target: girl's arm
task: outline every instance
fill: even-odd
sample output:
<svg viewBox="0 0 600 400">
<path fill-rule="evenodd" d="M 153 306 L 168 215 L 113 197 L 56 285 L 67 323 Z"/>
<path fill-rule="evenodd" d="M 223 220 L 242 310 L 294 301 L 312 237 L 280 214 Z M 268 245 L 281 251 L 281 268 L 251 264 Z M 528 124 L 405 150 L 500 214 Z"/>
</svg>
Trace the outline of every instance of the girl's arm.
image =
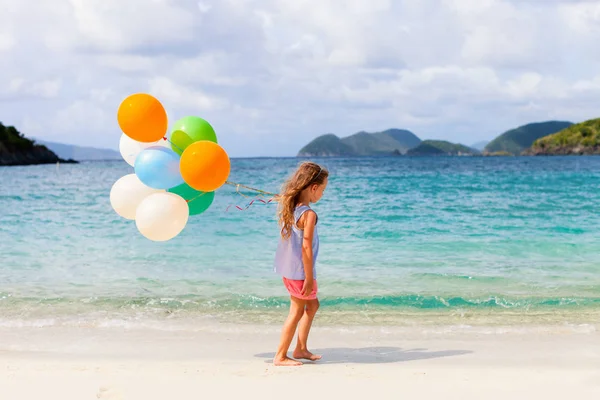
<svg viewBox="0 0 600 400">
<path fill-rule="evenodd" d="M 316 213 L 313 211 L 307 211 L 304 215 L 303 228 L 304 230 L 302 246 L 302 258 L 305 274 L 305 280 L 303 290 L 303 295 L 309 295 L 312 291 L 314 282 L 313 269 L 313 252 L 312 247 L 314 232 L 316 221 Z"/>
</svg>

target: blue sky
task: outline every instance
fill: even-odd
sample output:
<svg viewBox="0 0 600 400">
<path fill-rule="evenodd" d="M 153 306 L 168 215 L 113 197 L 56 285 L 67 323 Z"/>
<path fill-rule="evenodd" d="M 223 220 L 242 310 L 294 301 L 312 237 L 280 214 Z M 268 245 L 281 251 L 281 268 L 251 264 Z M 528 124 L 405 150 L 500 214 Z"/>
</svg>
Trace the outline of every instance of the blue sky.
<svg viewBox="0 0 600 400">
<path fill-rule="evenodd" d="M 220 142 L 231 156 L 294 156 L 301 146 L 322 133 L 333 133 L 343 137 L 361 130 L 374 131 L 395 127 L 411 130 L 420 137 L 442 139 L 469 144 L 491 138 L 508 129 L 530 122 L 552 119 L 578 121 L 600 117 L 600 1 L 523 0 L 221 0 L 217 1 L 165 0 L 0 0 L 3 21 L 0 27 L 0 122 L 14 125 L 29 136 L 74 144 L 118 148 L 120 133 L 115 117 L 119 103 L 129 94 L 142 91 L 155 95 L 166 107 L 171 123 L 188 114 L 205 118 L 214 126 Z"/>
</svg>

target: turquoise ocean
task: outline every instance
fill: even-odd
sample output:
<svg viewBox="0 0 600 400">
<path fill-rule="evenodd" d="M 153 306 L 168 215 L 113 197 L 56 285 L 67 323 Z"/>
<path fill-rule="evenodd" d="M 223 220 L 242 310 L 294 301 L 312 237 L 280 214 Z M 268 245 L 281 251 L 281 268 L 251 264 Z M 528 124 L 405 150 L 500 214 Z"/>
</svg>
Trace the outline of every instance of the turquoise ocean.
<svg viewBox="0 0 600 400">
<path fill-rule="evenodd" d="M 330 184 L 321 202 L 313 206 L 319 215 L 320 252 L 318 264 L 321 309 L 316 325 L 391 325 L 398 326 L 463 325 L 596 324 L 600 316 L 600 157 L 499 158 L 473 157 L 392 157 L 388 158 L 334 158 L 314 159 L 331 170 Z M 159 244 L 140 236 L 133 221 L 122 219 L 110 208 L 109 193 L 113 182 L 134 170 L 123 161 L 0 168 L 0 327 L 33 326 L 150 326 L 165 328 L 227 322 L 246 324 L 279 324 L 286 316 L 289 300 L 279 277 L 271 271 L 278 235 L 275 204 L 256 204 L 242 212 L 229 205 L 245 206 L 249 200 L 227 185 L 217 191 L 213 206 L 202 215 L 191 217 L 185 230 L 173 240 Z M 230 180 L 274 192 L 301 161 L 294 158 L 233 159 Z"/>
</svg>

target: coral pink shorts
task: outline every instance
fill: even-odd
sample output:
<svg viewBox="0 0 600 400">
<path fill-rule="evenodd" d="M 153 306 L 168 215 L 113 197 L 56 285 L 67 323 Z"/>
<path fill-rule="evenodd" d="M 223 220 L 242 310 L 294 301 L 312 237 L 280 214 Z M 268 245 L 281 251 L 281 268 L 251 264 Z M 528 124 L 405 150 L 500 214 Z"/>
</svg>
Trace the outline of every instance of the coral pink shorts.
<svg viewBox="0 0 600 400">
<path fill-rule="evenodd" d="M 293 280 L 283 277 L 283 282 L 288 291 L 291 296 L 304 300 L 313 300 L 317 298 L 317 293 L 318 289 L 316 280 L 314 280 L 313 290 L 307 297 L 302 294 L 303 283 L 304 285 L 304 280 Z"/>
</svg>

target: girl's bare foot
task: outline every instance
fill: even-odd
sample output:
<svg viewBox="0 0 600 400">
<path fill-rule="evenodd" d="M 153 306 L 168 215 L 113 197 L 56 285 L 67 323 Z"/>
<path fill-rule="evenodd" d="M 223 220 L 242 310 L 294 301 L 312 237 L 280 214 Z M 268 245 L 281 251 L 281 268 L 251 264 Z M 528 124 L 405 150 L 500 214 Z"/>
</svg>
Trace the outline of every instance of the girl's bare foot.
<svg viewBox="0 0 600 400">
<path fill-rule="evenodd" d="M 323 357 L 320 355 L 316 355 L 307 350 L 300 350 L 296 349 L 293 353 L 293 357 L 297 359 L 305 359 L 309 360 L 314 361 L 320 360 Z"/>
<path fill-rule="evenodd" d="M 303 363 L 299 361 L 291 359 L 287 356 L 282 358 L 275 358 L 272 363 L 276 366 L 299 366 L 303 365 Z"/>
</svg>

